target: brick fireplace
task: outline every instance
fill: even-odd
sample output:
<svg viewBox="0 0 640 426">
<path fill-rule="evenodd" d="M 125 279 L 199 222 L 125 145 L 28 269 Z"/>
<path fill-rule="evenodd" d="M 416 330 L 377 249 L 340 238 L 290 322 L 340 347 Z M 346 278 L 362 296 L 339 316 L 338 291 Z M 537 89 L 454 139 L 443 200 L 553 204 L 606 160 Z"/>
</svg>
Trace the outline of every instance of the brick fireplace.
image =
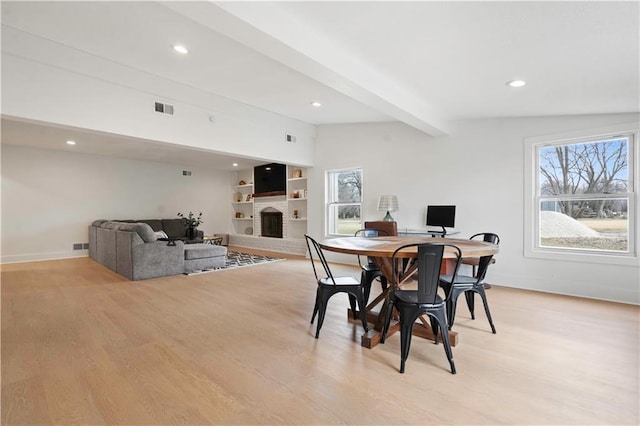
<svg viewBox="0 0 640 426">
<path fill-rule="evenodd" d="M 261 236 L 264 237 L 283 238 L 283 213 L 274 209 L 270 212 L 268 208 L 260 212 L 261 231 Z"/>
<path fill-rule="evenodd" d="M 254 220 L 253 227 L 255 236 L 278 238 L 286 238 L 287 234 L 287 225 L 288 205 L 285 197 L 275 196 L 277 197 L 263 197 L 259 199 L 254 199 Z M 265 223 L 267 226 L 265 229 Z"/>
</svg>

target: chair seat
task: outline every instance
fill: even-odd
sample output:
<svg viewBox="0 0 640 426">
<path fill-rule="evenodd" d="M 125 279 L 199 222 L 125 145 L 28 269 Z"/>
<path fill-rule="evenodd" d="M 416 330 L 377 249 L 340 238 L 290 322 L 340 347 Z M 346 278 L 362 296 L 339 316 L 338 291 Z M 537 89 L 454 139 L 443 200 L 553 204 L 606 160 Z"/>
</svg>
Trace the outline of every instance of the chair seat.
<svg viewBox="0 0 640 426">
<path fill-rule="evenodd" d="M 365 265 L 361 265 L 362 270 L 366 272 L 378 272 L 380 271 L 376 264 L 366 264 Z"/>
<path fill-rule="evenodd" d="M 460 275 L 456 275 L 454 286 L 469 286 L 475 283 L 476 282 L 476 278 L 470 276 Z M 451 285 L 452 275 L 441 275 L 439 280 Z"/>
<path fill-rule="evenodd" d="M 438 295 L 436 295 L 435 303 L 425 304 L 418 304 L 418 290 L 397 290 L 394 292 L 396 303 L 403 303 L 412 304 L 427 308 L 434 307 L 432 308 L 438 307 L 444 304 L 444 300 Z"/>
<path fill-rule="evenodd" d="M 329 286 L 333 286 L 335 281 L 335 286 L 349 286 L 360 285 L 360 281 L 351 276 L 334 276 L 333 282 L 330 277 L 321 278 L 318 282 L 319 284 Z"/>
<path fill-rule="evenodd" d="M 469 265 L 478 266 L 479 264 L 480 258 L 478 257 L 474 258 L 463 258 L 461 263 Z M 496 262 L 495 258 L 492 258 L 491 262 L 489 263 L 494 264 L 496 263 Z"/>
</svg>

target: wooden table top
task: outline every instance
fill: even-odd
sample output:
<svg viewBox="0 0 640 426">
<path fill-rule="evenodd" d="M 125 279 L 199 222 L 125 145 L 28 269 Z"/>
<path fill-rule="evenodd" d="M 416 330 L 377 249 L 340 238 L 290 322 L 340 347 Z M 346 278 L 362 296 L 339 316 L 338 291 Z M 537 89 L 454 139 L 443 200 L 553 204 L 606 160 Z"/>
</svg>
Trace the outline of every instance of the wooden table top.
<svg viewBox="0 0 640 426">
<path fill-rule="evenodd" d="M 396 249 L 403 245 L 418 243 L 441 243 L 452 244 L 458 246 L 462 252 L 462 257 L 467 258 L 484 256 L 498 253 L 499 249 L 497 245 L 481 241 L 464 239 L 430 237 L 424 236 L 406 237 L 384 236 L 382 237 L 342 237 L 322 240 L 319 244 L 324 249 L 330 251 L 348 254 L 353 254 L 374 257 L 383 257 L 390 258 Z M 397 257 L 404 258 L 415 258 L 417 252 L 416 247 L 405 249 L 398 253 Z M 454 257 L 453 252 L 445 250 L 444 257 L 447 258 Z"/>
</svg>

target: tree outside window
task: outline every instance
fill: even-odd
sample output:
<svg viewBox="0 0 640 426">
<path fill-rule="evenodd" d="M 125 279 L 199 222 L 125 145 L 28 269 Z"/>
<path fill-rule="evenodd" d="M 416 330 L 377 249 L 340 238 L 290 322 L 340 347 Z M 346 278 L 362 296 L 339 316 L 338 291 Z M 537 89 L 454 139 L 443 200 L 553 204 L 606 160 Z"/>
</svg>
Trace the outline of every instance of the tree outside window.
<svg viewBox="0 0 640 426">
<path fill-rule="evenodd" d="M 357 230 L 361 228 L 362 180 L 362 169 L 344 169 L 340 170 L 328 171 L 326 175 L 327 193 L 327 234 L 332 235 L 353 235 Z"/>
<path fill-rule="evenodd" d="M 538 177 L 537 182 L 538 228 L 538 247 L 629 253 L 630 232 L 629 207 L 633 190 L 629 179 L 630 173 L 630 153 L 633 135 L 629 134 L 595 140 L 537 146 Z"/>
</svg>

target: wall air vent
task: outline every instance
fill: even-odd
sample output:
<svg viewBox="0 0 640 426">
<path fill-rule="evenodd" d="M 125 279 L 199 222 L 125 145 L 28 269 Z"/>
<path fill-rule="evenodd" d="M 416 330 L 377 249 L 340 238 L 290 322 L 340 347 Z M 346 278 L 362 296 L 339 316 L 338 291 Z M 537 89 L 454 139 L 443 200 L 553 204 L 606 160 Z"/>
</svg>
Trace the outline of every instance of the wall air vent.
<svg viewBox="0 0 640 426">
<path fill-rule="evenodd" d="M 159 103 L 161 102 L 155 102 L 155 112 L 163 113 L 164 114 L 173 115 L 174 113 L 174 106 L 169 104 Z"/>
<path fill-rule="evenodd" d="M 286 142 L 291 143 L 295 143 L 296 141 L 296 137 L 293 135 L 287 133 L 285 136 L 285 138 Z"/>
</svg>

